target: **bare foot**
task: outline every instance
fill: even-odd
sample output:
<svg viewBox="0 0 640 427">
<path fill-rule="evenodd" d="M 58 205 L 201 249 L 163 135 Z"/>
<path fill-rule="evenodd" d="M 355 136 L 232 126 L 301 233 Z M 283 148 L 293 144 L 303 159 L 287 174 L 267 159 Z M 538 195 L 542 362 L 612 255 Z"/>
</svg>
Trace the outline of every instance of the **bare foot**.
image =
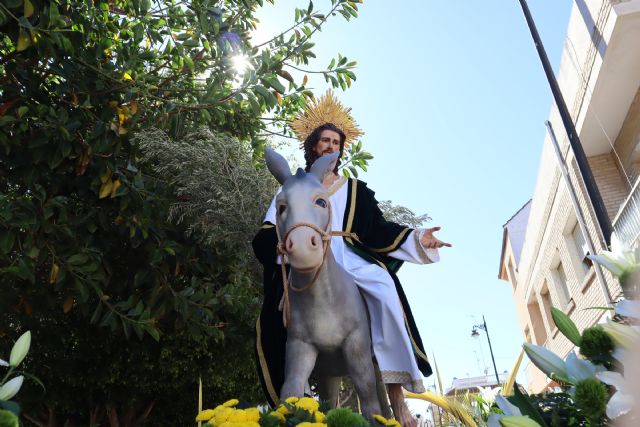
<svg viewBox="0 0 640 427">
<path fill-rule="evenodd" d="M 388 384 L 387 386 L 390 403 L 396 420 L 404 427 L 417 427 L 417 421 L 413 417 L 405 402 L 403 392 L 400 384 Z"/>
</svg>

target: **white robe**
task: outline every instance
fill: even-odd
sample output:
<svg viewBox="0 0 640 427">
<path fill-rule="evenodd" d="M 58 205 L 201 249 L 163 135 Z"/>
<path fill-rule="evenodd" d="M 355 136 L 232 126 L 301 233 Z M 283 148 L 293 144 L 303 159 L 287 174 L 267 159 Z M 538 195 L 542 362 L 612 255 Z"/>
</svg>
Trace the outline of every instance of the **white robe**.
<svg viewBox="0 0 640 427">
<path fill-rule="evenodd" d="M 370 317 L 373 350 L 381 372 L 383 383 L 400 383 L 407 390 L 418 393 L 425 391 L 422 381 L 422 375 L 418 368 L 409 336 L 406 329 L 402 307 L 392 278 L 384 269 L 363 259 L 345 244 L 342 236 L 333 236 L 331 240 L 331 250 L 336 260 L 354 279 L 367 305 Z M 419 264 L 433 263 L 439 260 L 438 250 L 424 248 L 420 242 L 424 230 L 414 230 L 407 238 L 400 248 L 387 254 L 393 258 Z M 348 186 L 346 177 L 340 177 L 329 190 L 329 198 L 332 211 L 332 230 L 342 230 L 347 202 Z M 265 221 L 276 224 L 275 196 L 265 217 Z"/>
</svg>

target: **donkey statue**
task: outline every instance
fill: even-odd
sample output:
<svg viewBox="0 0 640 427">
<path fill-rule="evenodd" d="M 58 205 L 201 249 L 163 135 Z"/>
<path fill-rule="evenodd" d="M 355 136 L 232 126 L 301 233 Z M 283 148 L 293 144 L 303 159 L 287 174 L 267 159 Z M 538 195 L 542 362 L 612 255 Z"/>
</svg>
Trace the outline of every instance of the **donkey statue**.
<svg viewBox="0 0 640 427">
<path fill-rule="evenodd" d="M 280 394 L 282 400 L 292 396 L 302 397 L 309 378 L 313 372 L 317 378 L 320 398 L 335 407 L 341 376 L 350 376 L 360 400 L 362 414 L 371 421 L 374 414 L 390 414 L 385 391 L 380 381 L 376 384 L 376 374 L 372 359 L 370 328 L 367 309 L 354 281 L 335 260 L 330 248 L 331 228 L 331 208 L 328 194 L 322 183 L 323 177 L 334 170 L 338 153 L 323 156 L 314 162 L 308 174 L 300 169 L 292 176 L 287 160 L 273 150 L 267 149 L 265 157 L 268 169 L 282 186 L 275 203 L 277 215 L 276 226 L 279 241 L 278 250 L 281 255 L 285 290 L 283 310 L 287 332 L 285 367 L 285 379 Z M 285 257 L 291 267 L 288 280 L 285 269 Z"/>
</svg>

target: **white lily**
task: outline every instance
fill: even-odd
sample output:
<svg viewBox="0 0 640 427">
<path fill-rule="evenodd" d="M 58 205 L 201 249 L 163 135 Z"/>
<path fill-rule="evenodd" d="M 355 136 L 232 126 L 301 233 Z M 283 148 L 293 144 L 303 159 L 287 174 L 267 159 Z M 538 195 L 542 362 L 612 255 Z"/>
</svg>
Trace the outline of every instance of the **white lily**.
<svg viewBox="0 0 640 427">
<path fill-rule="evenodd" d="M 0 387 L 0 401 L 6 401 L 12 398 L 20 389 L 22 385 L 24 378 L 23 376 L 17 376 L 10 380 Z"/>
<path fill-rule="evenodd" d="M 22 361 L 27 354 L 30 347 L 31 337 L 30 330 L 21 335 L 19 339 L 15 342 L 11 351 L 9 363 L 14 368 L 18 366 Z"/>
<path fill-rule="evenodd" d="M 578 382 L 589 378 L 593 378 L 598 372 L 602 372 L 607 370 L 601 365 L 596 365 L 589 361 L 589 360 L 578 358 L 574 352 L 570 352 L 566 359 L 565 363 L 567 370 L 567 378 L 574 384 Z"/>
<path fill-rule="evenodd" d="M 4 367 L 8 367 L 9 365 L 9 363 L 1 359 L 0 360 L 0 366 Z"/>
<path fill-rule="evenodd" d="M 605 267 L 606 268 L 619 278 L 623 277 L 639 269 L 640 269 L 640 262 L 638 262 L 638 258 L 640 258 L 640 247 L 635 252 L 624 242 L 619 239 L 615 233 L 612 233 L 611 238 L 611 251 L 604 251 L 598 255 L 589 255 L 589 258 Z"/>
<path fill-rule="evenodd" d="M 609 320 L 608 322 L 601 325 L 603 329 L 612 339 L 617 347 L 621 347 L 627 349 L 632 346 L 637 345 L 640 340 L 640 334 L 634 327 Z"/>
<path fill-rule="evenodd" d="M 620 301 L 616 304 L 615 311 L 618 314 L 625 317 L 629 317 L 634 318 L 640 320 L 640 301 L 627 299 Z"/>
<path fill-rule="evenodd" d="M 496 397 L 500 392 L 501 389 L 498 387 L 490 388 L 492 387 L 477 387 L 484 402 L 488 404 L 488 406 L 491 406 L 495 401 Z"/>
<path fill-rule="evenodd" d="M 611 355 L 615 359 L 619 362 L 623 363 L 628 359 L 626 359 L 628 356 L 628 352 L 624 349 L 620 347 L 615 347 L 615 348 Z"/>
<path fill-rule="evenodd" d="M 523 347 L 532 363 L 550 378 L 554 377 L 561 379 L 567 379 L 567 368 L 565 362 L 558 356 L 544 347 L 529 343 L 524 343 Z"/>
<path fill-rule="evenodd" d="M 634 405 L 634 399 L 631 393 L 627 389 L 627 385 L 624 378 L 620 373 L 611 371 L 605 371 L 595 374 L 597 378 L 604 383 L 614 386 L 616 391 L 607 404 L 606 414 L 610 419 L 614 419 L 626 414 L 632 410 Z"/>
</svg>

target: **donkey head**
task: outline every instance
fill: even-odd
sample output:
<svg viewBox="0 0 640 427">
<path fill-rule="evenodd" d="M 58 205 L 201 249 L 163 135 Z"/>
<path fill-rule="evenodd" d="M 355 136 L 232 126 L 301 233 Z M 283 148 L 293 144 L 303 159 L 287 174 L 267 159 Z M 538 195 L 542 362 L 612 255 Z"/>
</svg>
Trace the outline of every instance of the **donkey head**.
<svg viewBox="0 0 640 427">
<path fill-rule="evenodd" d="M 291 174 L 288 163 L 283 157 L 271 149 L 267 148 L 265 156 L 268 169 L 282 186 L 282 190 L 276 198 L 277 225 L 279 230 L 281 242 L 293 269 L 303 272 L 313 271 L 322 265 L 324 253 L 323 234 L 317 230 L 329 231 L 330 209 L 327 192 L 322 183 L 323 178 L 334 169 L 339 153 L 335 153 L 323 156 L 314 162 L 309 173 L 305 173 L 303 169 L 298 169 L 295 175 Z"/>
</svg>

